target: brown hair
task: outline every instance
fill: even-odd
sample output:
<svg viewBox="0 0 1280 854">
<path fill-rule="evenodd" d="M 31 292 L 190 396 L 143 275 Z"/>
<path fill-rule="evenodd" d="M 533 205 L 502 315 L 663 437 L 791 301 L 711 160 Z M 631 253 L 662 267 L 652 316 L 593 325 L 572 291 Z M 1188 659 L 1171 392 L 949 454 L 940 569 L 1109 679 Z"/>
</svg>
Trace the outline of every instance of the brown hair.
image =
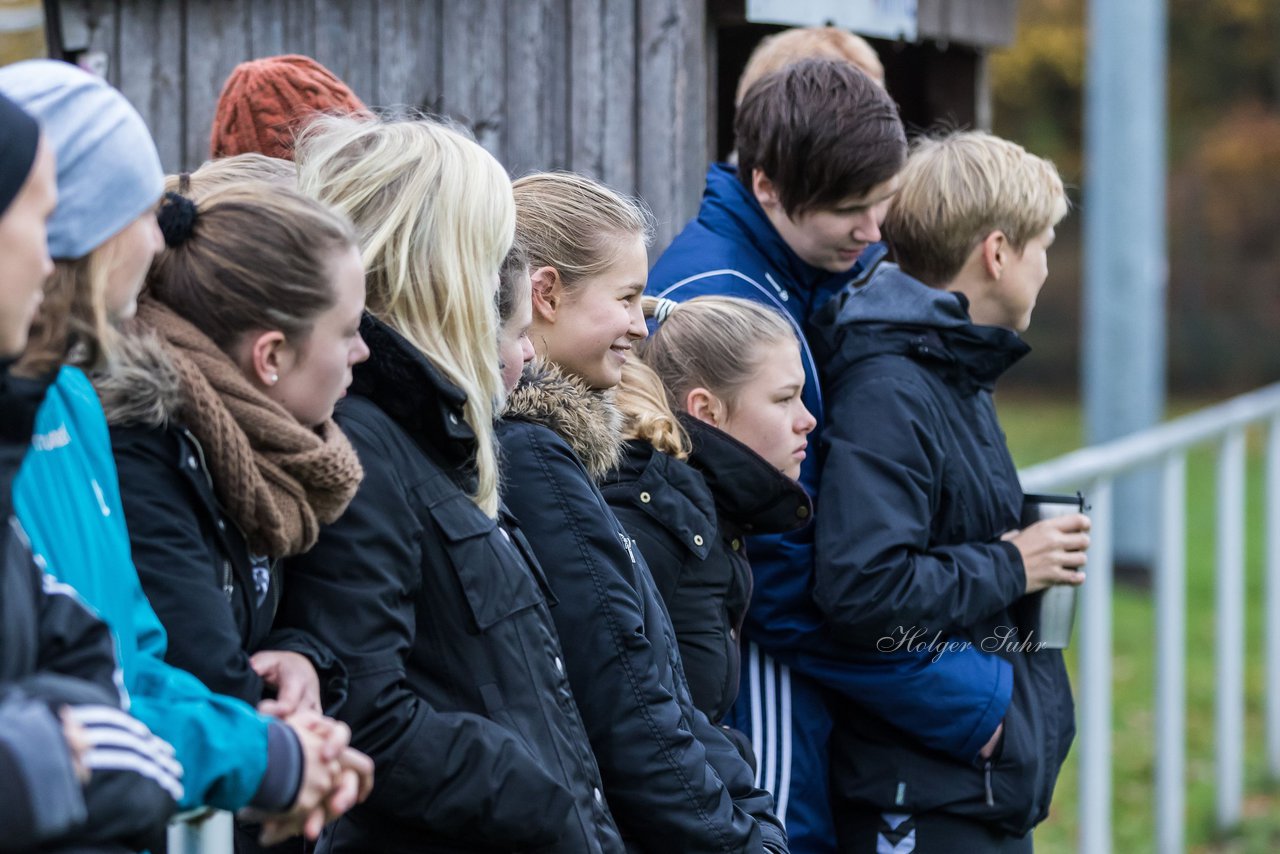
<svg viewBox="0 0 1280 854">
<path fill-rule="evenodd" d="M 532 267 L 550 266 L 556 269 L 567 288 L 584 279 L 600 274 L 611 266 L 627 240 L 639 235 L 646 245 L 653 239 L 653 217 L 639 200 L 627 197 L 592 179 L 570 172 L 533 173 L 517 180 L 513 184 L 516 208 L 516 243 L 526 255 Z"/>
<path fill-rule="evenodd" d="M 294 342 L 306 340 L 316 317 L 333 305 L 336 296 L 328 286 L 333 254 L 358 246 L 355 232 L 349 221 L 332 209 L 291 189 L 259 183 L 238 183 L 210 192 L 196 206 L 197 212 L 188 237 L 158 254 L 148 275 L 146 295 L 160 301 L 197 326 L 224 351 L 228 351 L 245 332 L 264 327 L 281 331 Z M 172 199 L 165 204 L 182 204 Z"/>
<path fill-rule="evenodd" d="M 756 372 L 760 365 L 760 345 L 799 340 L 791 322 L 780 313 L 759 303 L 737 297 L 701 296 L 679 304 L 647 297 L 643 301 L 644 312 L 647 318 L 664 317 L 642 346 L 641 358 L 654 372 L 666 389 L 670 406 L 678 411 L 683 411 L 687 395 L 695 388 L 706 388 L 722 400 L 729 411 L 734 409 L 738 391 Z"/>
<path fill-rule="evenodd" d="M 765 37 L 752 52 L 740 77 L 735 97 L 735 105 L 740 105 L 751 86 L 762 78 L 800 60 L 814 58 L 827 58 L 845 61 L 862 71 L 880 85 L 884 85 L 884 68 L 874 48 L 863 38 L 847 30 L 831 26 L 794 28 Z"/>
<path fill-rule="evenodd" d="M 683 460 L 687 458 L 691 448 L 689 437 L 674 413 L 669 396 L 660 377 L 641 360 L 630 359 L 623 364 L 620 384 L 616 388 L 615 402 L 623 416 L 623 440 L 638 439 L 647 442 L 660 452 Z"/>
<path fill-rule="evenodd" d="M 849 199 L 863 196 L 898 173 L 906 160 L 907 142 L 896 105 L 882 88 L 844 60 L 808 59 L 793 64 L 765 77 L 751 87 L 738 110 L 734 126 L 738 159 L 738 179 L 751 192 L 754 169 L 759 169 L 776 185 L 783 208 L 789 217 L 815 209 L 832 208 Z"/>
<path fill-rule="evenodd" d="M 247 153 L 205 162 L 193 172 L 166 176 L 165 190 L 179 193 L 196 201 L 223 187 L 236 183 L 263 183 L 295 189 L 297 185 L 297 168 L 294 162 L 256 153 Z"/>
<path fill-rule="evenodd" d="M 1021 253 L 1029 240 L 1057 223 L 1066 215 L 1068 204 L 1063 184 L 1052 162 L 1029 153 L 1020 145 L 983 132 L 970 131 L 918 139 L 902 175 L 901 185 L 886 215 L 884 232 L 903 271 L 933 287 L 945 287 L 961 272 L 974 247 L 994 231 L 1001 231 L 1015 251 Z"/>
<path fill-rule="evenodd" d="M 42 301 L 31 326 L 27 344 L 19 361 L 12 370 L 17 374 L 33 377 L 48 375 L 65 362 L 91 371 L 104 370 L 109 360 L 116 332 L 110 321 L 106 306 L 107 279 L 111 268 L 111 243 L 107 242 L 78 259 L 56 259 L 53 273 L 44 284 Z"/>
<path fill-rule="evenodd" d="M 504 260 L 499 272 L 498 305 L 499 324 L 503 324 L 510 320 L 514 314 L 518 299 L 521 295 L 516 291 L 516 285 L 520 278 L 529 276 L 529 259 L 519 246 L 513 245 Z M 525 293 L 524 298 L 529 299 L 529 295 Z"/>
</svg>

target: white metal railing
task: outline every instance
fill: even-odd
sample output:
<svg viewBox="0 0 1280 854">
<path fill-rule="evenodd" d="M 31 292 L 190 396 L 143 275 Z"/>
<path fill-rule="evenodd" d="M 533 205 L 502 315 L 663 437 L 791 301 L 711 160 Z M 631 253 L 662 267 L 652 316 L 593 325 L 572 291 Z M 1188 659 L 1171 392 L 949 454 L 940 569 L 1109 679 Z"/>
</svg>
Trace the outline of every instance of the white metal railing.
<svg viewBox="0 0 1280 854">
<path fill-rule="evenodd" d="M 1080 625 L 1076 633 L 1079 652 L 1079 851 L 1083 854 L 1106 854 L 1112 850 L 1111 692 L 1113 528 L 1112 487 L 1116 477 L 1157 465 L 1161 466 L 1160 545 L 1154 576 L 1156 621 L 1155 754 L 1156 851 L 1163 854 L 1185 850 L 1184 799 L 1186 690 L 1186 458 L 1191 447 L 1217 442 L 1216 525 L 1215 773 L 1217 826 L 1226 830 L 1241 819 L 1244 783 L 1244 669 L 1246 433 L 1251 426 L 1265 424 L 1266 559 L 1265 642 L 1266 752 L 1270 777 L 1280 780 L 1280 387 L 1279 383 L 1112 442 L 1079 450 L 1019 473 L 1026 492 L 1083 489 L 1091 502 L 1093 527 L 1087 581 L 1082 588 Z"/>
</svg>

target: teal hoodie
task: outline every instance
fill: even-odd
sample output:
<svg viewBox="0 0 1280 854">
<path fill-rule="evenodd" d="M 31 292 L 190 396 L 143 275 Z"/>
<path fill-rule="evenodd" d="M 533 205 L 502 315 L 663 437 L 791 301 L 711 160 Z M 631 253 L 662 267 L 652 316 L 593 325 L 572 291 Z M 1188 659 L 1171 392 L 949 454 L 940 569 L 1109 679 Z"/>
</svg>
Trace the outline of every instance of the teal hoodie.
<svg viewBox="0 0 1280 854">
<path fill-rule="evenodd" d="M 294 775 L 276 782 L 265 780 L 270 739 L 273 760 L 283 735 L 286 754 L 299 751 L 291 733 L 238 699 L 212 693 L 193 675 L 165 663 L 167 635 L 142 590 L 132 559 L 106 420 L 94 389 L 81 370 L 63 367 L 38 412 L 31 452 L 27 454 L 14 485 L 15 512 L 53 576 L 75 588 L 113 630 L 131 713 L 173 746 L 185 772 L 183 809 L 205 806 L 235 810 L 250 804 L 279 809 L 291 802 L 297 783 L 300 756 L 290 755 L 280 764 L 293 766 Z"/>
</svg>

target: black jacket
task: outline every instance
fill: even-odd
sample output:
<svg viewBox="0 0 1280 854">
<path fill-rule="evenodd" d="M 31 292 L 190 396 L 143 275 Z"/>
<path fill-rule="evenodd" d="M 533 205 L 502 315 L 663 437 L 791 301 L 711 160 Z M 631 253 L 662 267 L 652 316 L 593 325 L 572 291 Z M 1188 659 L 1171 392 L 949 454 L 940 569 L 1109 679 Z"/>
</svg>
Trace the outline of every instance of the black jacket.
<svg viewBox="0 0 1280 854">
<path fill-rule="evenodd" d="M 619 465 L 607 475 L 600 488 L 616 515 L 639 546 L 670 615 L 695 706 L 717 724 L 737 699 L 740 663 L 738 637 L 751 595 L 752 577 L 744 543 L 745 536 L 762 533 L 782 533 L 803 527 L 810 521 L 811 503 L 804 489 L 727 433 L 682 414 L 681 421 L 690 437 L 693 448 L 687 463 L 660 452 L 644 441 L 626 442 Z"/>
<path fill-rule="evenodd" d="M 371 351 L 334 416 L 360 455 L 366 478 L 344 516 L 325 530 L 309 554 L 285 562 L 289 582 L 281 608 L 281 623 L 309 629 L 327 641 L 349 669 L 349 696 L 339 716 L 351 725 L 354 745 L 375 759 L 377 780 L 372 796 L 329 830 L 320 848 L 329 851 L 497 851 L 618 852 L 623 848 L 602 794 L 600 776 L 564 671 L 564 656 L 550 614 L 543 575 L 518 528 L 505 515 L 501 523 L 485 515 L 470 498 L 475 437 L 463 418 L 464 395 L 399 334 L 367 315 L 360 330 Z"/>
<path fill-rule="evenodd" d="M 527 531 L 559 604 L 552 611 L 561 636 L 570 639 L 565 663 L 604 778 L 607 798 L 631 851 L 665 852 L 733 852 L 786 851 L 785 833 L 774 815 L 771 794 L 755 788 L 752 771 L 723 733 L 695 708 L 684 676 L 672 625 L 642 557 L 594 483 L 616 464 L 619 444 L 617 411 L 602 397 L 550 368 L 531 369 L 511 399 L 499 433 L 505 461 L 506 500 Z"/>
<path fill-rule="evenodd" d="M 1034 649 L 1033 597 L 1024 597 L 1025 573 L 1017 548 L 999 537 L 1018 526 L 1023 494 L 990 397 L 996 379 L 1029 349 L 1013 331 L 971 323 L 963 296 L 930 288 L 883 263 L 859 289 L 847 291 L 826 307 L 822 329 L 827 348 L 828 423 L 823 442 L 823 508 L 817 521 L 817 600 L 837 634 L 867 649 L 905 629 L 921 631 L 920 638 L 955 637 L 1003 658 L 1013 666 L 1013 695 L 994 762 L 983 769 L 926 749 L 891 726 L 866 718 L 849 702 L 835 714 L 832 778 L 835 801 L 901 812 L 945 811 L 983 821 L 1020 836 L 1046 817 L 1056 778 L 1074 734 L 1072 697 L 1060 651 Z"/>
<path fill-rule="evenodd" d="M 93 615 L 74 592 L 42 571 L 16 518 L 12 514 L 11 485 L 31 440 L 36 410 L 43 398 L 45 383 L 11 378 L 0 365 L 0 828 L 0 851 L 135 851 L 162 839 L 166 820 L 176 810 L 181 774 L 170 747 L 121 710 L 123 700 L 113 639 L 107 626 Z M 71 709 L 83 728 L 90 751 L 81 759 L 93 774 L 86 786 L 76 778 L 58 715 L 63 708 Z"/>
<path fill-rule="evenodd" d="M 255 707 L 264 697 L 264 683 L 249 665 L 250 655 L 261 650 L 293 651 L 304 655 L 315 667 L 327 697 L 339 703 L 346 690 L 346 672 L 327 647 L 308 632 L 295 629 L 272 631 L 281 592 L 279 568 L 269 556 L 252 556 L 238 525 L 220 506 L 202 447 L 180 420 L 181 400 L 174 371 L 163 352 L 147 337 L 123 341 L 111 373 L 94 381 L 108 420 L 134 563 L 147 598 L 170 638 L 165 660 L 199 677 L 212 691 L 236 697 Z"/>
</svg>

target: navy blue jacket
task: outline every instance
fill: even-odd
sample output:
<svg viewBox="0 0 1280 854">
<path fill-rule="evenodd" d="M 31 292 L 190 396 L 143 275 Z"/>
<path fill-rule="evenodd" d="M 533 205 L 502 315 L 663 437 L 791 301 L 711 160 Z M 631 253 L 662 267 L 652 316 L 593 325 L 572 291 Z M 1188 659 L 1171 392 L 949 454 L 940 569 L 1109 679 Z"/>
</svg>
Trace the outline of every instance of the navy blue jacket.
<svg viewBox="0 0 1280 854">
<path fill-rule="evenodd" d="M 976 818 L 1019 837 L 1046 816 L 1057 774 L 1074 734 L 1072 699 L 1060 651 L 1037 649 L 1032 616 L 1036 597 L 1025 597 L 1025 571 L 1018 549 L 1000 535 L 1019 526 L 1023 494 L 990 395 L 997 378 L 1030 349 L 1012 330 L 972 324 L 962 295 L 930 288 L 885 262 L 862 284 L 829 303 L 817 325 L 830 352 L 826 382 L 832 400 L 823 441 L 826 512 L 817 521 L 816 598 L 835 633 L 852 644 L 872 649 L 891 637 L 929 646 L 937 637 L 973 644 L 977 655 L 997 656 L 1013 668 L 1013 698 L 1004 716 L 1005 730 L 994 763 L 966 762 L 921 745 L 918 740 L 849 704 L 838 709 L 833 744 L 833 795 L 837 809 L 846 804 L 907 813 L 939 811 Z M 934 644 L 932 651 L 941 668 L 954 653 Z"/>
<path fill-rule="evenodd" d="M 558 601 L 552 612 L 565 645 L 565 666 L 604 779 L 605 796 L 631 851 L 694 854 L 782 854 L 788 850 L 785 835 L 773 812 L 773 797 L 753 785 L 751 769 L 728 738 L 693 705 L 672 625 L 641 553 L 609 507 L 595 482 L 614 466 L 620 443 L 617 412 L 600 396 L 553 369 L 531 370 L 512 397 L 498 433 L 504 455 L 505 499 L 524 527 Z"/>
<path fill-rule="evenodd" d="M 366 314 L 360 329 L 372 355 L 356 369 L 350 393 L 338 406 L 334 417 L 358 452 L 366 476 L 343 517 L 322 530 L 318 544 L 306 554 L 288 559 L 279 623 L 306 629 L 325 640 L 348 668 L 348 698 L 338 715 L 352 727 L 352 744 L 373 757 L 378 778 L 371 797 L 325 830 L 320 852 L 582 852 L 618 854 L 624 847 L 602 796 L 600 775 L 564 669 L 564 656 L 551 616 L 544 575 L 524 538 L 507 513 L 491 519 L 472 500 L 476 436 L 463 418 L 465 395 L 400 334 Z"/>
<path fill-rule="evenodd" d="M 749 643 L 740 698 L 728 722 L 751 735 L 761 762 L 761 783 L 777 794 L 779 815 L 785 818 L 794 852 L 832 852 L 834 831 L 827 803 L 827 735 L 832 721 L 823 696 L 826 689 L 860 702 L 868 712 L 892 720 L 922 742 L 964 760 L 974 757 L 1002 719 L 1011 691 L 1010 667 L 995 657 L 965 651 L 947 656 L 942 669 L 932 665 L 927 654 L 870 653 L 841 644 L 827 632 L 824 616 L 813 601 L 813 528 L 790 533 L 752 538 L 749 545 L 755 585 L 743 632 Z M 807 264 L 790 249 L 729 165 L 712 165 L 698 216 L 679 234 L 651 271 L 646 293 L 682 301 L 703 295 L 735 296 L 760 302 L 785 313 L 798 333 L 806 379 L 803 400 L 820 425 L 810 437 L 811 447 L 819 446 L 830 392 L 820 385 L 819 362 L 811 347 L 812 319 L 824 304 L 885 252 L 882 246 L 871 247 L 850 273 L 835 275 Z M 819 487 L 819 455 L 811 454 L 802 465 L 800 480 L 813 498 L 819 520 L 824 502 Z M 948 692 L 936 693 L 940 670 L 949 675 Z M 903 705 L 897 698 L 920 697 L 919 706 Z M 932 695 L 922 693 L 926 685 L 935 689 Z"/>
</svg>

